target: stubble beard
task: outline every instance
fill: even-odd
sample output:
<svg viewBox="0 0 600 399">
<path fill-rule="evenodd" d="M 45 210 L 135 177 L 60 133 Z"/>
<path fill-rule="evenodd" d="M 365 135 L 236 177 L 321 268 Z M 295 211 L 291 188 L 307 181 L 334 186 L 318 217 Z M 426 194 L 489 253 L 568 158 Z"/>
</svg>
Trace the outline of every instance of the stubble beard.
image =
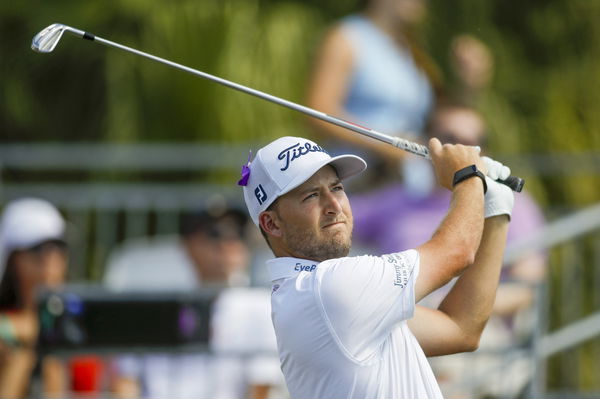
<svg viewBox="0 0 600 399">
<path fill-rule="evenodd" d="M 317 238 L 313 233 L 307 230 L 299 230 L 292 226 L 288 226 L 287 233 L 284 240 L 288 248 L 303 258 L 320 261 L 324 261 L 330 259 L 339 258 L 347 256 L 351 247 L 351 238 L 352 226 L 350 223 L 350 232 L 346 234 L 339 232 L 325 236 L 324 234 L 322 239 Z"/>
</svg>

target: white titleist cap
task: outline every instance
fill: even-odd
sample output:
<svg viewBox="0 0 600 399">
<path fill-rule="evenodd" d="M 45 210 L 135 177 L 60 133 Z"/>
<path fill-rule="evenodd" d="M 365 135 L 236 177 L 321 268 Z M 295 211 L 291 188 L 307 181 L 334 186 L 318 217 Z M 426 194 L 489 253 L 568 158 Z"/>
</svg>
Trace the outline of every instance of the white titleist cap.
<svg viewBox="0 0 600 399">
<path fill-rule="evenodd" d="M 264 211 L 279 197 L 287 193 L 305 182 L 322 167 L 329 164 L 333 166 L 341 180 L 358 174 L 366 169 L 366 162 L 360 157 L 353 155 L 344 155 L 332 157 L 321 147 L 308 139 L 296 137 L 282 137 L 272 142 L 259 150 L 253 160 L 242 168 L 242 178 L 238 184 L 243 186 L 244 198 L 250 215 L 254 223 L 259 226 L 258 217 L 260 213 Z"/>
<path fill-rule="evenodd" d="M 3 273 L 6 261 L 11 252 L 17 250 L 28 249 L 47 241 L 64 239 L 65 225 L 65 221 L 55 207 L 47 201 L 34 198 L 23 198 L 9 203 L 5 208 L 0 221 L 0 280 Z"/>
</svg>

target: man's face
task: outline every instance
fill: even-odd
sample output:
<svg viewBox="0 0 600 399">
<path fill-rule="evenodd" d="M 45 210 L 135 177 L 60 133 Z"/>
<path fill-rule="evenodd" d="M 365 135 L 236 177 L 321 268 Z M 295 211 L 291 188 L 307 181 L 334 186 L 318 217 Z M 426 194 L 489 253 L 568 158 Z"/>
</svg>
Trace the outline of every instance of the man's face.
<svg viewBox="0 0 600 399">
<path fill-rule="evenodd" d="M 471 110 L 465 109 L 450 109 L 439 112 L 435 117 L 430 136 L 439 138 L 442 143 L 457 144 L 461 144 L 475 146 L 482 145 L 485 133 L 485 128 L 483 120 L 478 114 Z"/>
<path fill-rule="evenodd" d="M 353 221 L 350 205 L 342 184 L 333 167 L 325 166 L 318 171 L 305 183 L 279 198 L 274 211 L 274 218 L 280 229 L 282 243 L 288 256 L 303 258 L 320 261 L 346 256 L 350 250 Z"/>
<path fill-rule="evenodd" d="M 197 268 L 204 282 L 213 283 L 227 283 L 231 277 L 237 273 L 244 273 L 249 261 L 250 254 L 247 246 L 243 239 L 241 229 L 238 225 L 236 220 L 232 217 L 224 216 L 220 220 L 214 221 L 211 231 L 203 231 L 192 234 L 185 238 L 186 247 Z"/>
<path fill-rule="evenodd" d="M 68 257 L 66 248 L 64 245 L 52 242 L 45 242 L 30 249 L 15 251 L 13 255 L 16 268 L 16 272 L 21 285 L 20 290 L 28 297 L 33 294 L 33 291 L 39 287 L 55 287 L 59 286 L 65 282 L 68 265 Z"/>
</svg>

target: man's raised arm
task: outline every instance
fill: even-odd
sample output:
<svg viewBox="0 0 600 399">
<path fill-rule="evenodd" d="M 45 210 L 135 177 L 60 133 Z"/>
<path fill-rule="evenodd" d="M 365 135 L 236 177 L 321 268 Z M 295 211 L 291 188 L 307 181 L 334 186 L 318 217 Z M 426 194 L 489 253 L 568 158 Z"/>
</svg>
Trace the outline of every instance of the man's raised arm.
<svg viewBox="0 0 600 399">
<path fill-rule="evenodd" d="M 473 265 L 467 268 L 458 279 L 437 310 L 417 307 L 414 318 L 409 321 L 409 325 L 427 356 L 434 356 L 474 350 L 478 347 L 480 336 L 492 311 L 499 279 L 509 222 L 514 200 L 512 191 L 506 186 L 496 183 L 495 179 L 511 172 L 501 165 L 487 162 L 490 178 L 486 178 L 488 190 L 485 197 L 485 220 L 482 238 Z"/>
<path fill-rule="evenodd" d="M 435 138 L 430 140 L 429 145 L 430 152 L 438 183 L 453 192 L 448 213 L 430 240 L 417 248 L 420 259 L 420 266 L 415 288 L 416 302 L 447 283 L 473 263 L 481 239 L 483 228 L 484 198 L 484 186 L 483 175 L 473 175 L 454 185 L 454 179 L 456 172 L 474 166 L 486 174 L 487 169 L 479 155 L 479 151 L 474 147 L 459 145 L 443 145 Z"/>
</svg>

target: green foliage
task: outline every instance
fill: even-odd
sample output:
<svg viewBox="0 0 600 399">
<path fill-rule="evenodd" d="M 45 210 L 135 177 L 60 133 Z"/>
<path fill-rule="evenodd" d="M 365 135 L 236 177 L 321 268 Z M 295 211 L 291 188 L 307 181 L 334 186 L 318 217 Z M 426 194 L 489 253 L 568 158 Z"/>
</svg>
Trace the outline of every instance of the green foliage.
<svg viewBox="0 0 600 399">
<path fill-rule="evenodd" d="M 310 49 L 306 44 L 321 22 L 317 13 L 296 3 L 277 3 L 267 7 L 256 1 L 200 2 L 191 0 L 178 2 L 177 7 L 166 7 L 156 3 L 133 9 L 130 15 L 139 29 L 132 35 L 118 40 L 145 51 L 222 78 L 295 101 L 301 101 L 303 85 L 305 81 Z M 111 51 L 106 54 L 108 91 L 108 138 L 118 141 L 157 140 L 242 141 L 265 141 L 282 134 L 297 134 L 298 116 L 290 111 L 222 87 L 215 83 L 135 57 Z"/>
<path fill-rule="evenodd" d="M 597 110 L 600 98 L 600 48 L 596 39 L 600 33 L 596 21 L 600 13 L 600 3 L 583 0 L 567 1 L 562 0 L 525 2 L 479 2 L 471 0 L 462 0 L 458 6 L 455 2 L 436 1 L 432 3 L 431 24 L 427 33 L 440 63 L 450 78 L 451 69 L 448 64 L 447 49 L 451 37 L 460 32 L 470 33 L 484 40 L 495 56 L 496 63 L 494 83 L 478 102 L 490 125 L 490 150 L 500 158 L 505 154 L 519 154 L 569 152 L 576 158 L 579 152 L 600 150 L 600 114 Z M 528 176 L 528 187 L 542 203 L 578 206 L 592 203 L 600 199 L 600 186 L 597 176 L 581 175 L 540 180 L 534 176 Z"/>
<path fill-rule="evenodd" d="M 282 98 L 299 103 L 303 101 L 304 82 L 306 82 L 311 50 L 305 43 L 313 41 L 312 34 L 319 27 L 320 19 L 315 13 L 295 3 L 278 3 L 261 15 L 260 10 L 254 6 L 250 12 L 236 16 L 241 22 L 232 24 L 227 32 L 227 36 L 219 66 L 222 76 L 227 76 L 232 80 Z M 301 130 L 301 116 L 293 111 L 228 90 L 221 90 L 215 95 L 223 140 L 245 140 L 264 142 L 278 136 L 304 134 Z M 260 29 L 249 36 L 250 26 L 260 25 Z"/>
<path fill-rule="evenodd" d="M 2 61 L 1 65 L 3 105 L 0 114 L 3 141 L 49 139 L 138 141 L 142 140 L 215 141 L 266 140 L 280 134 L 293 134 L 304 129 L 302 118 L 292 112 L 138 57 L 65 38 L 52 55 L 39 55 L 29 51 L 28 44 L 33 34 L 54 20 L 71 24 L 104 37 L 293 101 L 302 102 L 307 74 L 319 35 L 331 21 L 356 7 L 356 1 L 180 0 L 170 2 L 130 0 L 76 2 L 72 0 L 51 3 L 35 0 L 26 5 L 16 2 L 4 2 L 0 7 Z M 600 97 L 600 61 L 598 40 L 600 29 L 592 16 L 600 14 L 599 2 L 554 0 L 516 3 L 499 1 L 492 2 L 432 0 L 425 33 L 429 48 L 450 81 L 452 76 L 448 60 L 448 45 L 455 34 L 466 32 L 478 36 L 488 44 L 496 58 L 495 81 L 479 103 L 490 121 L 492 150 L 500 154 L 591 150 L 600 148 L 600 114 L 596 110 Z M 549 187 L 539 191 L 566 203 L 585 204 L 598 198 L 597 190 L 564 190 Z M 568 186 L 569 182 L 560 182 L 557 187 Z"/>
</svg>

